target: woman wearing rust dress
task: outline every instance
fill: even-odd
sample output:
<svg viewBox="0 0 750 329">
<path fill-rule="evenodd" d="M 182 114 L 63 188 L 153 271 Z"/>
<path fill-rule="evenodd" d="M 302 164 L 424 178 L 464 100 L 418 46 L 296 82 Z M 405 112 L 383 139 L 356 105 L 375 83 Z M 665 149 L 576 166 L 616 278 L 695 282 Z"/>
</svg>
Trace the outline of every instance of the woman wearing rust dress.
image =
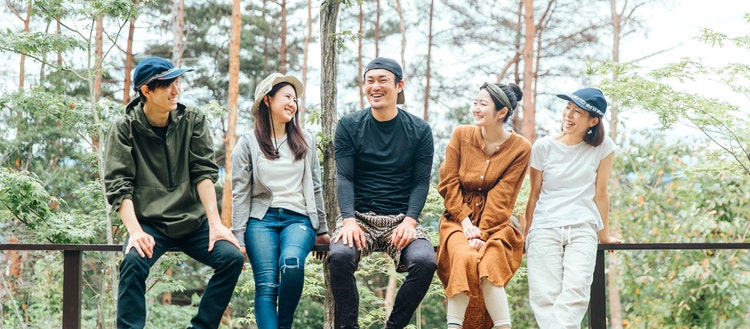
<svg viewBox="0 0 750 329">
<path fill-rule="evenodd" d="M 453 133 L 440 172 L 439 192 L 444 199 L 445 210 L 439 227 L 440 240 L 437 255 L 438 265 L 438 275 L 444 286 L 447 299 L 447 328 L 511 328 L 510 312 L 504 288 L 521 264 L 524 243 L 522 232 L 511 224 L 510 217 L 530 159 L 531 145 L 525 138 L 504 128 L 504 124 L 513 113 L 522 97 L 522 92 L 516 84 L 484 83 L 480 89 L 472 108 L 474 126 L 458 126 Z"/>
</svg>

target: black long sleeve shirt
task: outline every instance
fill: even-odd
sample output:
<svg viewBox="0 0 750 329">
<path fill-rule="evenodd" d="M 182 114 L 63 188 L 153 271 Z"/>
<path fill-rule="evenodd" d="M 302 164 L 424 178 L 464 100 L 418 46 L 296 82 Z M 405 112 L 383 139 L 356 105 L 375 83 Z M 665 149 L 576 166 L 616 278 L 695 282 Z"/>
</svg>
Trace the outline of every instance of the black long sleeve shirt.
<svg viewBox="0 0 750 329">
<path fill-rule="evenodd" d="M 338 200 L 342 218 L 354 217 L 354 211 L 364 212 L 371 211 L 380 214 L 394 214 L 403 213 L 417 220 L 424 206 L 427 196 L 434 152 L 433 138 L 430 126 L 422 119 L 400 109 L 398 115 L 392 120 L 380 122 L 373 118 L 370 107 L 345 116 L 339 121 L 334 138 L 334 149 L 336 161 L 338 185 Z"/>
</svg>

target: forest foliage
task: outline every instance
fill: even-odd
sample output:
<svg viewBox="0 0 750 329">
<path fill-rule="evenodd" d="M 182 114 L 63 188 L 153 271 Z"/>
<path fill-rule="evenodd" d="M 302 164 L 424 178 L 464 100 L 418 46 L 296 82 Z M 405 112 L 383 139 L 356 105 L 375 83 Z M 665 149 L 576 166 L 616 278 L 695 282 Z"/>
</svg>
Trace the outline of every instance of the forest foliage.
<svg viewBox="0 0 750 329">
<path fill-rule="evenodd" d="M 21 75 L 0 77 L 7 86 L 0 96 L 0 202 L 0 243 L 121 243 L 126 231 L 104 200 L 100 179 L 101 141 L 109 122 L 122 112 L 123 75 L 128 24 L 135 23 L 138 46 L 136 61 L 148 54 L 170 58 L 171 10 L 169 2 L 116 0 L 8 0 L 1 17 L 16 21 L 18 28 L 0 31 L 0 52 L 21 68 Z M 657 115 L 660 125 L 644 131 L 621 130 L 610 187 L 611 227 L 629 243 L 664 242 L 744 242 L 750 231 L 750 113 L 740 105 L 750 99 L 750 66 L 743 62 L 715 64 L 700 59 L 682 58 L 656 69 L 645 69 L 636 62 L 615 62 L 603 55 L 609 52 L 607 21 L 594 11 L 580 11 L 568 1 L 534 2 L 543 18 L 537 76 L 537 112 L 562 109 L 548 97 L 554 84 L 596 85 L 617 102 L 619 110 Z M 620 292 L 622 322 L 612 328 L 739 328 L 750 321 L 750 255 L 744 250 L 664 251 L 617 251 L 614 284 Z M 185 1 L 186 27 L 184 65 L 196 68 L 185 81 L 184 101 L 210 114 L 218 153 L 223 153 L 229 64 L 228 53 L 231 1 Z M 498 25 L 483 26 L 470 18 L 481 8 L 471 1 L 444 1 L 434 41 L 439 51 L 455 50 L 457 56 L 465 56 L 467 74 L 520 82 L 518 67 L 499 77 L 499 69 L 518 55 L 520 37 L 517 12 L 521 2 L 491 1 L 500 9 L 486 15 Z M 0 328 L 47 328 L 61 322 L 62 254 L 41 252 L 1 252 L 0 263 Z M 366 57 L 373 57 L 376 22 L 382 48 L 397 47 L 401 36 L 393 1 L 344 1 L 340 17 L 338 90 L 348 90 L 337 100 L 339 116 L 359 108 L 357 96 L 357 31 L 361 9 Z M 180 328 L 190 321 L 210 270 L 180 254 L 168 254 L 152 271 L 148 287 L 149 327 Z M 241 38 L 240 109 L 248 107 L 256 82 L 279 68 L 280 8 L 277 0 L 243 2 L 243 24 Z M 437 170 L 452 128 L 469 120 L 468 98 L 477 92 L 445 67 L 432 73 L 433 92 L 429 94 L 430 123 L 435 133 Z M 82 327 L 87 328 L 114 328 L 113 292 L 116 288 L 116 253 L 85 253 Z M 392 269 L 389 258 L 377 254 L 363 260 L 358 273 L 361 298 L 360 322 L 363 328 L 379 328 L 385 320 L 384 295 Z M 306 265 L 307 275 L 304 295 L 295 320 L 297 328 L 324 328 L 325 284 L 323 264 L 310 258 Z M 300 1 L 288 1 L 286 71 L 298 75 L 303 65 L 306 5 Z M 226 328 L 254 328 L 252 274 L 248 265 L 235 291 Z M 423 47 L 413 46 L 407 59 L 409 109 L 416 112 L 427 79 L 427 52 Z M 411 328 L 443 328 L 445 320 L 444 295 L 436 277 L 413 322 Z M 508 285 L 514 328 L 529 328 L 535 325 L 528 303 L 524 267 Z M 745 31 L 718 31 L 706 29 L 695 37 L 716 53 L 733 46 L 750 55 L 750 35 Z M 415 35 L 408 45 L 418 45 L 428 36 L 421 23 L 429 14 L 422 5 L 406 4 L 406 27 Z M 435 243 L 442 202 L 433 185 L 422 218 Z M 736 99 L 685 90 L 683 85 L 705 83 L 717 86 Z M 308 129 L 320 131 L 320 105 L 309 102 Z M 584 29 L 564 21 L 573 12 L 591 20 Z M 238 130 L 247 129 L 252 119 L 247 110 L 241 111 Z M 539 136 L 555 133 L 555 125 L 538 125 L 535 130 Z M 513 213 L 523 214 L 527 192 L 524 188 Z M 675 136 L 675 126 L 693 130 L 696 134 Z M 309 75 L 320 75 L 317 63 L 308 63 Z M 97 21 L 104 28 L 97 45 Z M 487 45 L 486 53 L 466 51 Z M 436 57 L 432 65 L 439 68 L 443 59 Z M 376 3 L 382 6 L 383 15 L 375 12 Z M 94 88 L 99 75 L 102 88 Z M 582 0 L 594 6 L 597 0 Z"/>
</svg>

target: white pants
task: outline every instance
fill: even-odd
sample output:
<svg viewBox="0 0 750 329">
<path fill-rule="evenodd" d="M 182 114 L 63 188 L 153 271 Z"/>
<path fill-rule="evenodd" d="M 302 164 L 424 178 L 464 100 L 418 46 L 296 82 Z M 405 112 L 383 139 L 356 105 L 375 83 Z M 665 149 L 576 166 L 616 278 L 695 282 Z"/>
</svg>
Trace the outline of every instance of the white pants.
<svg viewBox="0 0 750 329">
<path fill-rule="evenodd" d="M 596 230 L 590 223 L 563 227 L 535 229 L 528 234 L 527 241 L 527 265 L 530 305 L 540 329 L 579 329 L 589 303 L 591 286 L 595 266 L 598 237 Z"/>
</svg>

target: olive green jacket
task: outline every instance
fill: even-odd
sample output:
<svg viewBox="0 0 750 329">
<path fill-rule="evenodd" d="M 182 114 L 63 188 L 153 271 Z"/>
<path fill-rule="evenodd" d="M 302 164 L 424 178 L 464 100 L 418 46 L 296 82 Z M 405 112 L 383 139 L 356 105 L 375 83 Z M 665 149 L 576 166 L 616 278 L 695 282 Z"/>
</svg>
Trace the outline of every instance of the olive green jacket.
<svg viewBox="0 0 750 329">
<path fill-rule="evenodd" d="M 104 177 L 107 200 L 118 212 L 123 199 L 130 198 L 133 202 L 138 222 L 151 224 L 169 237 L 178 238 L 195 231 L 207 217 L 197 192 L 196 184 L 206 178 L 214 182 L 218 179 L 218 167 L 214 160 L 214 147 L 207 125 L 206 117 L 202 113 L 179 104 L 177 109 L 171 113 L 165 141 L 153 132 L 140 103 L 137 99 L 127 105 L 125 115 L 114 122 L 110 128 L 104 147 Z"/>
</svg>

